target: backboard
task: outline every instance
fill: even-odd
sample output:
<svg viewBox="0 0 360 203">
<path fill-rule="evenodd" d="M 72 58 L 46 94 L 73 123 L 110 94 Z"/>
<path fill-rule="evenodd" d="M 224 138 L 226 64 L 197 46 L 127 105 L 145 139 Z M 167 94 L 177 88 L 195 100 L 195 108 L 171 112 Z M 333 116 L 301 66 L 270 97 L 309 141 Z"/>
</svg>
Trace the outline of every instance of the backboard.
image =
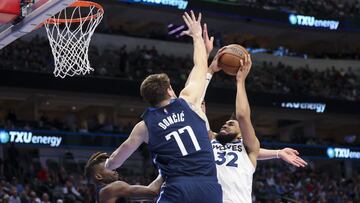
<svg viewBox="0 0 360 203">
<path fill-rule="evenodd" d="M 35 0 L 31 1 L 21 1 L 24 2 L 32 2 L 28 3 L 22 5 L 20 14 L 16 21 L 6 24 L 0 26 L 0 49 L 1 49 L 17 39 L 33 31 L 47 19 L 51 17 L 67 7 L 77 0 Z M 11 0 L 1 0 L 3 4 L 7 1 L 13 1 Z"/>
</svg>

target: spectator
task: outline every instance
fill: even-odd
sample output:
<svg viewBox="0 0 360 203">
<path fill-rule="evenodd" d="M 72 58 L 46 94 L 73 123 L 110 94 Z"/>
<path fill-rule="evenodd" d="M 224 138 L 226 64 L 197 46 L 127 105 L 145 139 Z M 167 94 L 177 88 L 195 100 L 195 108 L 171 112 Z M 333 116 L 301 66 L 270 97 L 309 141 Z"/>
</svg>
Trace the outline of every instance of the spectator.
<svg viewBox="0 0 360 203">
<path fill-rule="evenodd" d="M 9 199 L 9 203 L 21 203 L 20 198 L 18 195 L 18 192 L 16 187 L 14 186 L 12 186 L 11 189 L 11 194 Z"/>
<path fill-rule="evenodd" d="M 63 192 L 65 199 L 66 202 L 80 202 L 84 199 L 83 198 L 79 192 L 76 189 L 73 185 L 73 181 L 69 178 L 68 178 L 65 183 L 65 185 L 63 189 Z"/>
<path fill-rule="evenodd" d="M 47 193 L 43 193 L 41 200 L 41 203 L 51 203 L 49 200 L 49 195 Z"/>
</svg>

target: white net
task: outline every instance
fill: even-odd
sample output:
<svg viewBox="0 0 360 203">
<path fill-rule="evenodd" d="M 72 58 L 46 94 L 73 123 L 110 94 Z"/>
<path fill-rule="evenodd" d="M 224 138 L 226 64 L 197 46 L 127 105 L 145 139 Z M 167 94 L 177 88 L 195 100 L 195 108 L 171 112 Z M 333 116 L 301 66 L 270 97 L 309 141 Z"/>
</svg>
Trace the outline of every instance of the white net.
<svg viewBox="0 0 360 203">
<path fill-rule="evenodd" d="M 95 29 L 101 21 L 103 16 L 103 9 L 92 4 L 85 7 L 83 5 L 70 7 L 62 11 L 46 21 L 45 25 L 48 37 L 54 58 L 55 65 L 54 74 L 57 77 L 65 78 L 66 76 L 83 75 L 87 74 L 94 70 L 90 65 L 88 57 L 88 53 L 90 41 Z"/>
</svg>

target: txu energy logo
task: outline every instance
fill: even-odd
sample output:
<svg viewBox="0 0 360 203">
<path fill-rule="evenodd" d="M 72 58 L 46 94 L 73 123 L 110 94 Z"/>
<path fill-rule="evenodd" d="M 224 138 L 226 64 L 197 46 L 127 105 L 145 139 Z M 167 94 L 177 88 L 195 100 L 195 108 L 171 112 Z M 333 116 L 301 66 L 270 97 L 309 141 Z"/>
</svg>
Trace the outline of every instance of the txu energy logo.
<svg viewBox="0 0 360 203">
<path fill-rule="evenodd" d="M 0 142 L 1 144 L 5 144 L 9 142 L 10 138 L 9 134 L 5 131 L 0 131 Z"/>
<path fill-rule="evenodd" d="M 331 20 L 316 19 L 314 16 L 308 16 L 300 15 L 290 14 L 288 19 L 289 19 L 290 24 L 293 25 L 303 26 L 319 28 L 324 28 L 332 30 L 337 30 L 339 25 L 339 21 Z"/>
<path fill-rule="evenodd" d="M 163 6 L 177 7 L 177 8 L 182 10 L 186 9 L 187 5 L 188 5 L 188 1 L 184 0 L 123 0 L 126 2 L 140 3 L 145 4 L 149 4 Z"/>
<path fill-rule="evenodd" d="M 352 159 L 360 159 L 360 152 L 358 151 L 352 151 L 351 149 L 347 148 L 335 148 L 329 147 L 327 150 L 327 154 L 329 158 L 335 158 Z"/>
<path fill-rule="evenodd" d="M 57 147 L 61 144 L 62 138 L 63 137 L 49 136 L 43 136 L 35 135 L 34 136 L 32 132 L 20 131 L 6 131 L 2 130 L 1 132 L 0 130 L 0 143 L 3 144 L 9 143 L 30 144 L 50 145 L 52 147 Z"/>
</svg>

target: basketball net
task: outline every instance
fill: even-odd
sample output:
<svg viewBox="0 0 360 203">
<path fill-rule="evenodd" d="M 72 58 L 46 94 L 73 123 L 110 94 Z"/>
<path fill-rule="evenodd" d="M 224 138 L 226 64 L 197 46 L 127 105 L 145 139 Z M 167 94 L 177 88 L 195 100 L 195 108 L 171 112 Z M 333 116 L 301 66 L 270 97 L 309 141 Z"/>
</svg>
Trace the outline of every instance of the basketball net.
<svg viewBox="0 0 360 203">
<path fill-rule="evenodd" d="M 95 29 L 102 20 L 104 11 L 102 7 L 97 3 L 84 1 L 78 1 L 44 22 L 54 59 L 55 65 L 54 73 L 55 77 L 65 78 L 66 76 L 83 75 L 87 74 L 94 70 L 90 65 L 88 57 L 88 53 L 90 41 Z"/>
</svg>

